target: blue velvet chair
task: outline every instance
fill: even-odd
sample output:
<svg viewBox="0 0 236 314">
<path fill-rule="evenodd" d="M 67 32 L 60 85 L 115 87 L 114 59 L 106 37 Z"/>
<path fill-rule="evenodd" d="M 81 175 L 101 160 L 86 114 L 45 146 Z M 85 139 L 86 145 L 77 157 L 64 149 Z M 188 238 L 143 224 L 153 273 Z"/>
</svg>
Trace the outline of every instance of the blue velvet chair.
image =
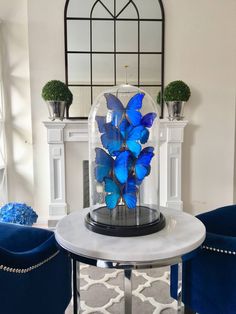
<svg viewBox="0 0 236 314">
<path fill-rule="evenodd" d="M 63 314 L 69 303 L 71 298 L 71 264 L 69 256 L 57 246 L 53 232 L 48 230 L 31 227 L 5 223 L 0 223 L 0 314 Z"/>
<path fill-rule="evenodd" d="M 236 314 L 236 205 L 230 205 L 196 216 L 202 221 L 206 228 L 207 233 L 206 238 L 197 255 L 183 263 L 183 301 L 186 307 L 185 313 L 214 314 Z M 171 295 L 176 298 L 177 284 L 177 270 L 175 265 L 171 270 Z"/>
</svg>

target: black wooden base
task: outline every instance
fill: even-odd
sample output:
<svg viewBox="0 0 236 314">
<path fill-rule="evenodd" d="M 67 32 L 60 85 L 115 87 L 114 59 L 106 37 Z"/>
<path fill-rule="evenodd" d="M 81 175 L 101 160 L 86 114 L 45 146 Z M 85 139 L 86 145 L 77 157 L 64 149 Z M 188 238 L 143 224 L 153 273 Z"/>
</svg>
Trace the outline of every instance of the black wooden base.
<svg viewBox="0 0 236 314">
<path fill-rule="evenodd" d="M 91 218 L 90 213 L 88 213 L 85 218 L 85 224 L 88 229 L 93 232 L 105 235 L 111 236 L 124 237 L 128 237 L 141 236 L 151 234 L 161 230 L 165 227 L 165 219 L 164 215 L 160 212 L 160 218 L 157 220 L 151 223 L 141 225 L 129 226 L 117 226 L 104 224 L 96 222 Z"/>
</svg>

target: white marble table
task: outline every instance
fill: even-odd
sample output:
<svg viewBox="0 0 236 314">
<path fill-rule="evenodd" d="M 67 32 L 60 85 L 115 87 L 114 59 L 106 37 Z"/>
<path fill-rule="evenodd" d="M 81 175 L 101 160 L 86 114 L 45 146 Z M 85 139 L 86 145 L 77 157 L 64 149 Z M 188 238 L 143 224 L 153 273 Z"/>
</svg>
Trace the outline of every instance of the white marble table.
<svg viewBox="0 0 236 314">
<path fill-rule="evenodd" d="M 58 222 L 55 233 L 57 242 L 66 250 L 71 253 L 74 262 L 73 266 L 74 296 L 74 314 L 77 313 L 77 299 L 75 296 L 78 292 L 76 284 L 77 283 L 76 274 L 76 261 L 104 268 L 120 268 L 124 269 L 125 305 L 125 314 L 132 313 L 132 287 L 131 283 L 132 275 L 132 269 L 160 267 L 169 265 L 178 264 L 181 273 L 182 261 L 182 257 L 200 246 L 205 238 L 205 227 L 197 218 L 181 211 L 167 208 L 161 208 L 161 211 L 164 215 L 166 219 L 166 227 L 160 231 L 149 235 L 137 237 L 114 237 L 98 234 L 88 230 L 85 226 L 84 222 L 84 218 L 88 212 L 88 209 L 78 210 L 70 214 Z M 181 313 L 181 292 L 178 301 L 178 313 Z M 181 278 L 179 278 L 179 286 L 181 286 Z"/>
</svg>

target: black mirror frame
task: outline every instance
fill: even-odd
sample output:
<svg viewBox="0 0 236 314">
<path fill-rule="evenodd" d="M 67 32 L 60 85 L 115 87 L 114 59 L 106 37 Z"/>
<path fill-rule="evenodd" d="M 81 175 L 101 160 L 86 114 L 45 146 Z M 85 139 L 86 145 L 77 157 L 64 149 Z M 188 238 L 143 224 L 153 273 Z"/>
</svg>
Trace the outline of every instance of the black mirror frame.
<svg viewBox="0 0 236 314">
<path fill-rule="evenodd" d="M 116 86 L 116 55 L 120 53 L 116 51 L 116 44 L 114 44 L 114 51 L 108 53 L 112 53 L 114 56 L 114 84 L 107 85 L 99 84 L 93 84 L 93 75 L 92 58 L 93 54 L 92 31 L 92 22 L 96 20 L 114 20 L 114 43 L 116 42 L 116 27 L 115 25 L 117 20 L 133 21 L 133 20 L 137 21 L 138 27 L 138 50 L 132 53 L 138 55 L 138 72 L 137 87 L 161 87 L 161 95 L 163 95 L 164 87 L 164 78 L 165 56 L 165 14 L 163 5 L 162 0 L 157 0 L 160 6 L 162 18 L 160 19 L 144 19 L 140 18 L 138 9 L 136 5 L 132 0 L 128 1 L 124 8 L 117 14 L 116 11 L 116 2 L 119 0 L 114 0 L 114 15 L 110 12 L 108 8 L 103 4 L 102 0 L 96 0 L 91 9 L 89 17 L 68 17 L 67 14 L 68 7 L 70 0 L 66 0 L 64 11 L 64 35 L 65 57 L 65 82 L 68 87 L 73 86 L 79 86 L 90 87 L 91 95 L 91 105 L 93 100 L 93 87 L 112 86 Z M 90 20 L 90 51 L 68 51 L 67 20 Z M 68 79 L 68 53 L 89 54 L 90 56 L 90 84 L 69 84 Z M 143 21 L 156 21 L 162 23 L 162 32 L 161 47 L 161 51 L 151 52 L 140 52 L 140 23 Z M 161 84 L 153 85 L 148 85 L 140 84 L 140 54 L 157 54 L 161 55 Z M 119 19 L 119 15 L 127 8 L 129 4 L 133 5 L 136 11 L 137 15 L 137 19 Z M 101 4 L 109 14 L 112 17 L 108 18 L 93 18 L 93 11 L 97 3 Z M 82 119 L 86 120 L 88 117 L 70 117 L 69 112 L 69 106 L 66 109 L 66 119 Z M 164 104 L 162 96 L 161 99 L 161 111 L 160 118 L 163 118 L 164 108 Z M 98 52 L 104 54 L 107 52 Z"/>
</svg>

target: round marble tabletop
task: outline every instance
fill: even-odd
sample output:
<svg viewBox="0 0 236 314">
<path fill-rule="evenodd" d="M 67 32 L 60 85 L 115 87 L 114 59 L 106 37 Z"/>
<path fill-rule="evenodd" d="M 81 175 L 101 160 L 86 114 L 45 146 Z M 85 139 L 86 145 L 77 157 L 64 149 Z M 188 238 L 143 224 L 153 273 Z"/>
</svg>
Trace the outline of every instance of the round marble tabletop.
<svg viewBox="0 0 236 314">
<path fill-rule="evenodd" d="M 59 221 L 56 228 L 55 234 L 57 242 L 66 250 L 76 255 L 88 258 L 126 264 L 155 264 L 171 264 L 171 260 L 182 256 L 192 251 L 201 245 L 205 238 L 205 227 L 196 217 L 178 210 L 166 208 L 161 208 L 161 211 L 164 215 L 166 219 L 166 224 L 165 228 L 158 232 L 148 235 L 136 237 L 113 237 L 92 232 L 85 227 L 84 219 L 89 209 L 78 210 L 70 214 Z"/>
</svg>

